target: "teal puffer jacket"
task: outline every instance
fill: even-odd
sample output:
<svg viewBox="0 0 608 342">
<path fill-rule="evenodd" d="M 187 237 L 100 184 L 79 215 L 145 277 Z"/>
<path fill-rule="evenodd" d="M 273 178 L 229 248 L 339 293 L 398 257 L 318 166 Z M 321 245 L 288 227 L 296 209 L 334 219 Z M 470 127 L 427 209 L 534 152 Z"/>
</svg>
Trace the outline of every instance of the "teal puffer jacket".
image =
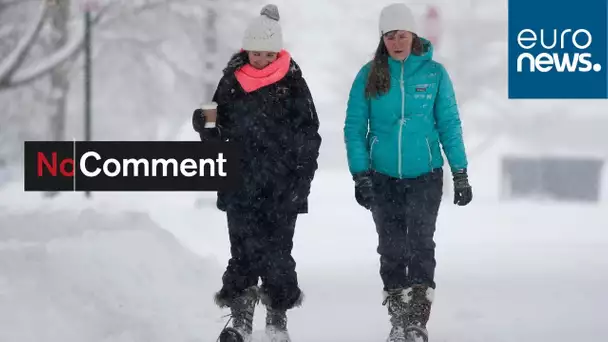
<svg viewBox="0 0 608 342">
<path fill-rule="evenodd" d="M 365 97 L 365 88 L 371 62 L 362 67 L 355 78 L 348 99 L 344 133 L 349 168 L 352 175 L 362 171 L 373 170 L 397 178 L 414 178 L 444 165 L 440 143 L 453 172 L 467 167 L 467 159 L 464 146 L 460 119 L 453 86 L 449 76 L 442 64 L 432 60 L 433 48 L 428 40 L 423 39 L 428 51 L 420 56 L 410 55 L 404 62 L 389 58 L 390 77 L 390 91 L 370 100 Z"/>
</svg>

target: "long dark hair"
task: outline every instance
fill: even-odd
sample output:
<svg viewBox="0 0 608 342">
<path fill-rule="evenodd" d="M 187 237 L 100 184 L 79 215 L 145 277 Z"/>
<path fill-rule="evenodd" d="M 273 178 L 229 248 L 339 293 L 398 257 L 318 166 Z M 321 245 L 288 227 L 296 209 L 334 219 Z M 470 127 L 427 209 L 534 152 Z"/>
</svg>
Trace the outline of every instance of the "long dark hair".
<svg viewBox="0 0 608 342">
<path fill-rule="evenodd" d="M 374 56 L 369 73 L 365 90 L 365 94 L 368 99 L 388 92 L 390 85 L 390 75 L 388 63 L 389 54 L 382 37 L 381 37 Z M 426 52 L 429 48 L 425 45 L 420 37 L 414 33 L 413 37 L 411 54 L 419 56 Z"/>
</svg>

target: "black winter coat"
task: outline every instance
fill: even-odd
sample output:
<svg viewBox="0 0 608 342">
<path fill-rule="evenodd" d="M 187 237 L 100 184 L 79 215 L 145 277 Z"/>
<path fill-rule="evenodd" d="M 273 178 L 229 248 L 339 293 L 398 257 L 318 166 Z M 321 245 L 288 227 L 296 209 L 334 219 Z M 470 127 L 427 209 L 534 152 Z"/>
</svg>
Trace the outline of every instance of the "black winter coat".
<svg viewBox="0 0 608 342">
<path fill-rule="evenodd" d="M 202 141 L 233 141 L 241 143 L 243 148 L 241 162 L 242 185 L 238 190 L 218 192 L 218 208 L 225 211 L 229 208 L 237 210 L 271 210 L 281 212 L 308 213 L 308 197 L 314 175 L 318 167 L 317 160 L 322 139 L 319 134 L 319 121 L 311 94 L 300 69 L 296 62 L 291 59 L 289 73 L 279 81 L 249 93 L 245 92 L 236 79 L 234 72 L 248 61 L 246 54 L 242 52 L 233 56 L 225 69 L 212 101 L 217 102 L 217 128 L 204 128 L 204 118 L 200 109 L 195 110 L 193 117 L 193 127 L 199 134 Z"/>
</svg>

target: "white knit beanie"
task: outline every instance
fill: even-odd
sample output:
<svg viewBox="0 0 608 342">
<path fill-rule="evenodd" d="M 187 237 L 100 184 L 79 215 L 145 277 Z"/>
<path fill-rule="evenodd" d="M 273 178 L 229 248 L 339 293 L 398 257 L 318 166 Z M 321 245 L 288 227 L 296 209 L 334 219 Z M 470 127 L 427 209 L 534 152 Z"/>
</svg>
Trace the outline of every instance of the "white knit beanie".
<svg viewBox="0 0 608 342">
<path fill-rule="evenodd" d="M 382 36 L 388 32 L 395 30 L 406 30 L 414 33 L 417 31 L 415 19 L 413 14 L 409 7 L 402 3 L 393 3 L 383 8 L 380 15 L 379 26 L 380 35 Z"/>
<path fill-rule="evenodd" d="M 283 47 L 283 41 L 282 30 L 279 21 L 280 17 L 278 9 L 276 5 L 271 4 L 264 6 L 260 13 L 261 15 L 250 22 L 244 34 L 242 45 L 242 49 L 249 51 L 265 51 L 280 52 Z"/>
</svg>

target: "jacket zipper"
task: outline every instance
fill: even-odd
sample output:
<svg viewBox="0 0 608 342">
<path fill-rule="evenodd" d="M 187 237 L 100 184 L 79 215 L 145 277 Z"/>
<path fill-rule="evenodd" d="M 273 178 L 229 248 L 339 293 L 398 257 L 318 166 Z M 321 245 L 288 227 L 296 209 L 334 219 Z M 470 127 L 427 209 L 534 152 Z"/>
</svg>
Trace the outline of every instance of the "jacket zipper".
<svg viewBox="0 0 608 342">
<path fill-rule="evenodd" d="M 371 143 L 369 156 L 370 162 L 370 167 L 372 163 L 373 153 L 373 149 L 375 144 L 378 140 L 379 139 L 375 136 L 374 136 Z"/>
<path fill-rule="evenodd" d="M 405 123 L 405 107 L 404 109 L 405 101 L 405 97 L 404 80 L 403 76 L 404 70 L 404 65 L 405 61 L 402 61 L 401 64 L 400 82 L 401 96 L 401 116 L 398 141 L 398 170 L 399 178 L 403 177 L 402 176 L 402 137 L 403 127 Z"/>
</svg>

